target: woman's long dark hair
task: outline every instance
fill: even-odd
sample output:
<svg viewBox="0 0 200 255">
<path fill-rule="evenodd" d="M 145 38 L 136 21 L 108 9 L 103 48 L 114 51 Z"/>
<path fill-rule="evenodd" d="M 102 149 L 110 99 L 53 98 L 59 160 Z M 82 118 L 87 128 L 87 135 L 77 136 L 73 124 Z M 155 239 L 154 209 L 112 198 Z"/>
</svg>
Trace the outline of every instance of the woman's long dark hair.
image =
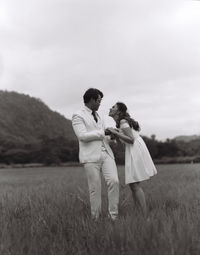
<svg viewBox="0 0 200 255">
<path fill-rule="evenodd" d="M 137 131 L 140 131 L 140 128 L 139 123 L 132 118 L 130 116 L 127 112 L 127 108 L 125 104 L 121 102 L 118 102 L 116 103 L 119 111 L 119 117 L 117 121 L 116 122 L 116 127 L 119 128 L 120 126 L 120 121 L 123 119 L 125 119 L 128 123 L 130 127 Z"/>
</svg>

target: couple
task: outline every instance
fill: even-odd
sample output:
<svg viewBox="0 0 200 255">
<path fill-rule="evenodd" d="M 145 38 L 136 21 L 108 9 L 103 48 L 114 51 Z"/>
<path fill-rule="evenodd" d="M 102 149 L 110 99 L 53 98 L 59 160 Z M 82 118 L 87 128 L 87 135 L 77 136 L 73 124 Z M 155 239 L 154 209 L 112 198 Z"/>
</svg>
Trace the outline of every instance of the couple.
<svg viewBox="0 0 200 255">
<path fill-rule="evenodd" d="M 85 106 L 72 116 L 72 125 L 75 133 L 79 141 L 79 158 L 81 163 L 83 163 L 88 182 L 91 210 L 91 216 L 95 221 L 99 218 L 101 211 L 101 177 L 100 172 L 102 172 L 104 178 L 107 186 L 108 195 L 109 217 L 113 220 L 118 219 L 119 186 L 118 173 L 113 153 L 109 145 L 110 137 L 125 143 L 125 182 L 130 186 L 133 196 L 137 201 L 142 210 L 145 219 L 147 216 L 146 202 L 144 192 L 140 186 L 140 182 L 148 179 L 157 173 L 157 171 L 150 156 L 149 152 L 144 142 L 138 132 L 140 129 L 138 122 L 131 118 L 127 112 L 127 108 L 125 104 L 118 102 L 110 109 L 109 116 L 115 120 L 117 129 L 111 128 L 106 129 L 103 122 L 97 112 L 104 94 L 96 88 L 90 88 L 85 93 L 83 97 Z"/>
</svg>

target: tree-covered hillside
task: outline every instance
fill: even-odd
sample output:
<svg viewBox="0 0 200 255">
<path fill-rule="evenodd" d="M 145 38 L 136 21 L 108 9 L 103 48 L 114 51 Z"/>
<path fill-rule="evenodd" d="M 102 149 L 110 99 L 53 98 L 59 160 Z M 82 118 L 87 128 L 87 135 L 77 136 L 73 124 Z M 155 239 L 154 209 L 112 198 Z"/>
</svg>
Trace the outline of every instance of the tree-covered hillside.
<svg viewBox="0 0 200 255">
<path fill-rule="evenodd" d="M 10 163 L 18 161 L 26 163 L 32 161 L 38 162 L 55 161 L 66 161 L 69 157 L 69 152 L 73 147 L 77 149 L 77 142 L 71 125 L 71 121 L 66 119 L 65 117 L 54 111 L 53 111 L 39 99 L 34 98 L 27 95 L 21 94 L 14 92 L 0 91 L 0 161 Z M 73 156 L 72 158 L 77 158 L 77 156 Z"/>
<path fill-rule="evenodd" d="M 21 163 L 22 164 L 29 163 L 58 164 L 64 162 L 78 161 L 78 142 L 72 128 L 71 121 L 58 113 L 52 110 L 39 99 L 34 98 L 27 95 L 21 94 L 14 92 L 0 91 L 0 163 L 11 164 Z M 162 163 L 198 162 L 200 162 L 200 137 L 196 136 L 188 137 L 184 136 L 173 139 L 166 139 L 165 142 L 156 140 L 156 136 L 152 135 L 150 138 L 145 136 L 142 137 L 146 143 L 151 155 L 155 162 Z M 111 143 L 112 148 L 116 158 L 116 162 L 120 164 L 124 164 L 124 145 L 122 144 Z"/>
<path fill-rule="evenodd" d="M 75 138 L 71 125 L 71 121 L 68 120 L 58 113 L 51 110 L 41 100 L 25 95 L 14 92 L 8 92 L 0 91 L 0 138 L 6 138 L 7 141 L 22 143 L 30 143 L 38 142 L 43 135 L 50 137 L 64 136 L 74 140 Z"/>
</svg>

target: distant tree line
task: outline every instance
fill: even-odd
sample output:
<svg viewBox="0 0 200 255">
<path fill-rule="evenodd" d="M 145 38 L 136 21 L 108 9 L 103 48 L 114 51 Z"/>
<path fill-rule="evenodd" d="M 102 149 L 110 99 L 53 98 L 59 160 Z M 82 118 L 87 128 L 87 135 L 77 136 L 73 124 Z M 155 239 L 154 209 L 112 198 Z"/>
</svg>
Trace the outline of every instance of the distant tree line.
<svg viewBox="0 0 200 255">
<path fill-rule="evenodd" d="M 146 136 L 142 136 L 148 148 L 151 155 L 151 156 L 155 162 L 166 163 L 180 163 L 191 162 L 195 163 L 196 162 L 200 162 L 200 139 L 193 140 L 188 142 L 181 141 L 177 141 L 174 139 L 167 139 L 164 141 L 160 141 L 156 140 L 156 136 L 153 134 L 150 138 Z M 113 143 L 111 146 L 115 154 L 117 163 L 122 164 L 124 164 L 124 151 L 125 149 L 123 144 L 119 144 Z"/>
<path fill-rule="evenodd" d="M 64 163 L 69 162 L 78 162 L 78 141 L 74 140 L 70 140 L 62 136 L 51 138 L 44 135 L 40 137 L 39 142 L 35 143 L 27 143 L 23 144 L 17 143 L 14 144 L 1 139 L 0 144 L 0 163 L 9 164 L 18 164 L 37 163 L 41 163 L 47 165 Z M 200 162 L 200 139 L 194 140 L 187 142 L 166 139 L 166 141 L 157 141 L 154 134 L 150 138 L 145 136 L 143 138 L 149 150 L 152 157 L 155 161 L 162 162 L 166 162 L 162 160 L 166 158 L 172 160 L 169 162 L 176 162 L 178 157 L 183 159 L 188 158 L 189 161 Z M 116 161 L 119 164 L 124 164 L 124 158 L 125 148 L 124 144 L 120 143 L 111 142 L 111 146 L 115 155 Z"/>
<path fill-rule="evenodd" d="M 74 162 L 78 161 L 78 142 L 66 138 L 61 136 L 54 138 L 50 138 L 47 136 L 42 136 L 38 143 L 15 144 L 9 143 L 1 143 L 0 150 L 0 163 L 11 164 L 18 164 L 37 163 L 41 163 L 47 165 L 64 163 L 65 162 L 69 162 L 73 161 Z"/>
<path fill-rule="evenodd" d="M 27 95 L 21 94 L 15 92 L 1 91 L 0 89 L 0 163 L 7 164 L 25 164 L 29 163 L 58 164 L 68 162 L 78 162 L 78 142 L 76 138 L 70 121 L 60 114 L 52 110 L 39 99 L 31 97 Z M 151 155 L 155 162 L 162 162 L 166 163 L 173 162 L 200 162 L 200 141 L 199 136 L 193 136 L 194 139 L 188 141 L 173 139 L 172 140 L 160 141 L 156 140 L 156 135 L 149 137 L 143 136 Z M 118 164 L 124 164 L 124 145 L 121 143 L 116 143 L 112 142 L 111 144 Z"/>
</svg>

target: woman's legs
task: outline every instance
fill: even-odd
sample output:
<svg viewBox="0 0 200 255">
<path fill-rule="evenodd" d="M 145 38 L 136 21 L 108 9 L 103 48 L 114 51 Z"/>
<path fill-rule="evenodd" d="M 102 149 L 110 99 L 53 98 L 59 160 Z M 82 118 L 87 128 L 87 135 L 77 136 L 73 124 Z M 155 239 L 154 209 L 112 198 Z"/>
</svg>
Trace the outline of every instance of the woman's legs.
<svg viewBox="0 0 200 255">
<path fill-rule="evenodd" d="M 147 209 L 145 195 L 142 188 L 140 187 L 140 183 L 138 182 L 136 183 L 130 183 L 129 185 L 132 192 L 133 198 L 139 206 L 141 209 L 144 217 L 147 218 Z"/>
</svg>

